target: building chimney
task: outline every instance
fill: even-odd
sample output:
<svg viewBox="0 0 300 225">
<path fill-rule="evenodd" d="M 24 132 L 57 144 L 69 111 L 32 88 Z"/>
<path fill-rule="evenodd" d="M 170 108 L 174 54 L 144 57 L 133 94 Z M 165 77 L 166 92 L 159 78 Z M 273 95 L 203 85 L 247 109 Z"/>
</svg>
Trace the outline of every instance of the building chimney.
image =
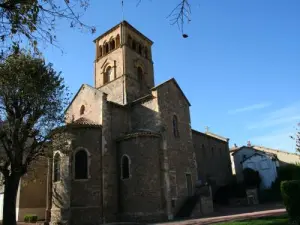
<svg viewBox="0 0 300 225">
<path fill-rule="evenodd" d="M 247 147 L 251 147 L 251 142 L 249 140 L 247 143 Z"/>
<path fill-rule="evenodd" d="M 234 148 L 237 148 L 238 147 L 236 143 L 234 143 Z"/>
</svg>

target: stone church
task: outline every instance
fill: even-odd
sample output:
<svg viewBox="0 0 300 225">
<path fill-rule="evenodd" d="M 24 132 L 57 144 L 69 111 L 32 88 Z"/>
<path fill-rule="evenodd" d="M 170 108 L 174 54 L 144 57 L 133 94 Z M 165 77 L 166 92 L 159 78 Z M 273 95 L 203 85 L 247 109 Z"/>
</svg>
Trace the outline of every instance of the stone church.
<svg viewBox="0 0 300 225">
<path fill-rule="evenodd" d="M 191 129 L 190 103 L 174 78 L 159 85 L 154 85 L 154 74 L 152 56 L 152 46 L 153 42 L 128 23 L 123 21 L 95 39 L 94 86 L 82 85 L 66 110 L 66 125 L 63 131 L 65 146 L 55 148 L 55 143 L 60 141 L 53 140 L 54 151 L 52 160 L 47 167 L 48 175 L 44 176 L 47 182 L 41 183 L 37 193 L 36 183 L 34 195 L 46 196 L 45 203 L 40 197 L 35 206 L 30 205 L 36 200 L 21 203 L 28 212 L 35 214 L 34 207 L 46 210 L 46 220 L 51 218 L 51 224 L 57 224 L 62 221 L 72 225 L 93 224 L 99 224 L 120 221 L 143 221 L 147 222 L 172 220 L 189 198 L 195 195 L 196 189 L 196 184 L 210 180 L 215 187 L 228 184 L 232 176 L 228 143 L 229 139 L 208 132 L 204 133 Z M 21 189 L 22 195 L 30 198 L 30 187 L 26 186 L 27 193 Z M 58 130 L 57 137 L 63 136 Z M 204 204 L 202 212 L 207 211 Z"/>
</svg>

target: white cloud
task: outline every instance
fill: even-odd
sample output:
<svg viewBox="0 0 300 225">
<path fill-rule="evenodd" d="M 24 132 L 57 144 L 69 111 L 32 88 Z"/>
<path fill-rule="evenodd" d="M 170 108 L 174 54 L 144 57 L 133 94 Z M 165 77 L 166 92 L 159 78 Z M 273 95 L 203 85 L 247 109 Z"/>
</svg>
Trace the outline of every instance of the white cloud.
<svg viewBox="0 0 300 225">
<path fill-rule="evenodd" d="M 290 126 L 291 128 L 297 124 L 300 120 L 300 106 L 299 102 L 294 104 L 281 108 L 266 114 L 262 120 L 254 123 L 249 124 L 247 127 L 249 129 L 259 129 L 272 127 L 281 125 L 282 126 Z"/>
<path fill-rule="evenodd" d="M 262 109 L 270 106 L 272 104 L 270 103 L 262 103 L 258 104 L 255 104 L 247 106 L 240 108 L 239 108 L 232 110 L 228 111 L 228 114 L 236 114 L 238 113 L 251 111 L 256 110 Z"/>
<path fill-rule="evenodd" d="M 260 145 L 271 148 L 284 150 L 295 153 L 295 140 L 290 139 L 290 136 L 294 134 L 293 130 L 288 127 L 281 130 L 277 130 L 268 134 L 259 136 L 252 137 L 250 140 L 253 145 Z"/>
</svg>

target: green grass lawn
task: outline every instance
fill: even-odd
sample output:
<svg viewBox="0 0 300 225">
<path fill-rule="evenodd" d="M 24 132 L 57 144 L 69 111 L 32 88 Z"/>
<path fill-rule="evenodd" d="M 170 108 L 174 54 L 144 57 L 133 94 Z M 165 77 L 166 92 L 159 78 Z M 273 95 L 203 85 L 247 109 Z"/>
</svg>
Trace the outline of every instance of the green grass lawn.
<svg viewBox="0 0 300 225">
<path fill-rule="evenodd" d="M 220 223 L 216 224 L 218 225 L 287 225 L 288 223 L 288 219 L 287 215 L 282 215 L 284 216 L 270 217 L 266 217 L 254 219 L 249 220 L 237 221 Z"/>
</svg>

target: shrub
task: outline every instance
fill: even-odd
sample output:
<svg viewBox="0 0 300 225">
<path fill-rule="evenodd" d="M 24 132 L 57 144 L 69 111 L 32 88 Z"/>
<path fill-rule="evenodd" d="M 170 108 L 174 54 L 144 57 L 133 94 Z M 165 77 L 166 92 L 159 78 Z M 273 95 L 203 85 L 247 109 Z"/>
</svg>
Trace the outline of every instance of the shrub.
<svg viewBox="0 0 300 225">
<path fill-rule="evenodd" d="M 36 215 L 25 215 L 24 220 L 24 222 L 31 223 L 36 223 L 38 219 L 38 216 Z"/>
<path fill-rule="evenodd" d="M 281 184 L 281 192 L 283 200 L 284 203 L 290 220 L 293 224 L 300 224 L 300 181 L 298 180 L 293 180 L 291 181 L 283 181 Z"/>
<path fill-rule="evenodd" d="M 287 164 L 289 165 L 282 166 L 278 168 L 278 178 L 280 181 L 291 180 L 300 180 L 300 168 L 299 164 Z"/>
<path fill-rule="evenodd" d="M 259 173 L 259 172 L 256 171 L 250 168 L 246 168 L 243 170 L 244 182 L 247 188 L 258 188 L 260 184 L 261 180 Z"/>
</svg>

